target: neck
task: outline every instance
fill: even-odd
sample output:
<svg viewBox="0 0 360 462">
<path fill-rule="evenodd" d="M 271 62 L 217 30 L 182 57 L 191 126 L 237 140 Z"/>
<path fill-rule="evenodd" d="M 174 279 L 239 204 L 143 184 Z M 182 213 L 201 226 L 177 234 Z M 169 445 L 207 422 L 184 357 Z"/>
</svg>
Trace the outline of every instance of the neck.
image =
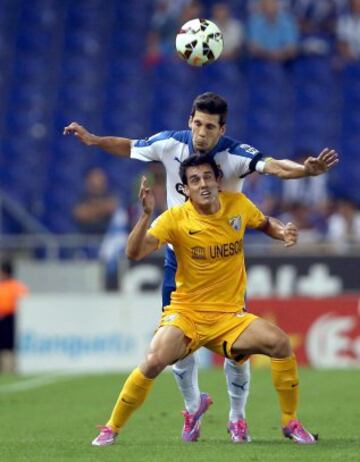
<svg viewBox="0 0 360 462">
<path fill-rule="evenodd" d="M 195 209 L 199 214 L 204 215 L 209 215 L 214 214 L 218 212 L 220 208 L 220 202 L 219 198 L 215 198 L 217 199 L 213 202 L 209 204 L 203 205 L 197 204 L 193 202 L 192 203 Z"/>
</svg>

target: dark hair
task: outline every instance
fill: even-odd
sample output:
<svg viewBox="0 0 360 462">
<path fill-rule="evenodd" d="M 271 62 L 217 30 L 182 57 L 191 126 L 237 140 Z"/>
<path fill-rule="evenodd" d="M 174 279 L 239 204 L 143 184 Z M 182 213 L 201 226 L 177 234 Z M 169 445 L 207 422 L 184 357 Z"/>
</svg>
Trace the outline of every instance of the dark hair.
<svg viewBox="0 0 360 462">
<path fill-rule="evenodd" d="M 10 277 L 13 275 L 13 266 L 11 262 L 9 261 L 2 261 L 1 264 L 1 272 L 7 276 Z"/>
<path fill-rule="evenodd" d="M 193 102 L 191 113 L 191 117 L 193 117 L 196 111 L 203 112 L 203 113 L 219 115 L 219 122 L 221 126 L 225 124 L 227 119 L 228 107 L 227 102 L 220 96 L 212 92 L 207 92 L 197 96 Z"/>
<path fill-rule="evenodd" d="M 221 174 L 220 175 L 220 170 L 218 166 L 212 157 L 205 155 L 193 155 L 184 160 L 180 165 L 179 174 L 182 182 L 185 186 L 188 184 L 186 172 L 189 167 L 194 167 L 206 164 L 210 165 L 214 173 L 216 179 L 220 178 Z"/>
</svg>

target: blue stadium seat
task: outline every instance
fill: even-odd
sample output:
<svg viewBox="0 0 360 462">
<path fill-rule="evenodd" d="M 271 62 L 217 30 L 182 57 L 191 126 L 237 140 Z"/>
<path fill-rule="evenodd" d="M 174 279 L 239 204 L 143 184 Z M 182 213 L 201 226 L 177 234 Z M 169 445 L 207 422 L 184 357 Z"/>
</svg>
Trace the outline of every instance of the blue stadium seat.
<svg viewBox="0 0 360 462">
<path fill-rule="evenodd" d="M 302 57 L 289 66 L 269 62 L 245 60 L 243 64 L 220 61 L 202 69 L 191 68 L 174 54 L 153 67 L 145 68 L 142 61 L 154 3 L 143 0 L 122 1 L 114 0 L 78 0 L 75 5 L 69 0 L 1 0 L 0 5 L 0 141 L 0 182 L 29 207 L 29 199 L 43 195 L 45 205 L 44 222 L 60 232 L 74 230 L 71 215 L 71 204 L 79 192 L 86 169 L 93 165 L 103 166 L 109 175 L 112 185 L 126 198 L 130 196 L 134 179 L 145 166 L 132 161 L 120 161 L 98 150 L 87 148 L 71 137 L 61 136 L 63 126 L 75 119 L 96 133 L 121 135 L 137 138 L 168 128 L 185 129 L 193 97 L 203 91 L 216 91 L 229 101 L 229 120 L 227 131 L 230 135 L 256 146 L 265 152 L 291 157 L 296 148 L 308 147 L 316 152 L 327 145 L 340 146 L 341 162 L 340 174 L 351 179 L 351 194 L 359 193 L 360 186 L 354 175 L 360 173 L 353 160 L 358 154 L 360 126 L 360 63 L 353 63 L 339 73 L 333 72 L 329 58 Z M 244 18 L 247 2 L 228 0 L 235 14 Z M 337 184 L 349 189 L 349 182 L 339 177 Z M 216 0 L 211 0 L 205 4 L 207 13 Z"/>
</svg>

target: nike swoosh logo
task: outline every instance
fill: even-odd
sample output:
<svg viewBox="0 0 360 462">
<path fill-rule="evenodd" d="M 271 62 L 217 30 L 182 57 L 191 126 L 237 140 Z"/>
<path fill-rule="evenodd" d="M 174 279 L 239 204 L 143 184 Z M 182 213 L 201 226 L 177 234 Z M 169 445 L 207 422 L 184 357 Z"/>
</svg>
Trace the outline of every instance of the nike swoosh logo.
<svg viewBox="0 0 360 462">
<path fill-rule="evenodd" d="M 297 382 L 296 384 L 292 384 L 291 387 L 294 388 L 298 386 L 299 385 Z"/>
<path fill-rule="evenodd" d="M 201 232 L 203 230 L 189 230 L 189 234 L 192 235 L 196 234 Z"/>
</svg>

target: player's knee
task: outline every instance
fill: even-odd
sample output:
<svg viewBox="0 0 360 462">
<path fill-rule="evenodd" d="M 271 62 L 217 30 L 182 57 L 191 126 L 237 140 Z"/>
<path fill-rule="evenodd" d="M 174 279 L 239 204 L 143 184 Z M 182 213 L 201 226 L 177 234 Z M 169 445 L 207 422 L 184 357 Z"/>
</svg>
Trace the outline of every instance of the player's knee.
<svg viewBox="0 0 360 462">
<path fill-rule="evenodd" d="M 271 356 L 275 358 L 282 358 L 289 357 L 292 353 L 291 347 L 290 343 L 289 338 L 283 331 L 279 330 L 275 336 L 274 335 L 272 339 L 271 352 Z"/>
<path fill-rule="evenodd" d="M 169 364 L 164 357 L 160 353 L 156 352 L 149 352 L 144 363 L 142 366 L 142 369 L 145 375 L 150 378 L 154 378 L 160 374 L 165 367 Z"/>
</svg>

